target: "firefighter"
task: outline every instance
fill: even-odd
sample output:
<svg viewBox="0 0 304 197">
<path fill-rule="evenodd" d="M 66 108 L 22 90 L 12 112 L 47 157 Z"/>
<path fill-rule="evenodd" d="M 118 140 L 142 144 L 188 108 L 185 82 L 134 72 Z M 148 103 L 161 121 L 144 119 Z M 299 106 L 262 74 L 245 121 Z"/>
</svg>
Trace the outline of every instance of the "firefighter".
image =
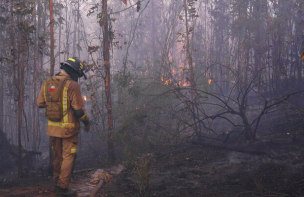
<svg viewBox="0 0 304 197">
<path fill-rule="evenodd" d="M 55 183 L 55 189 L 58 196 L 70 196 L 75 194 L 76 190 L 68 189 L 70 182 L 74 158 L 77 151 L 78 139 L 78 134 L 80 131 L 80 120 L 84 123 L 86 132 L 88 132 L 90 128 L 90 124 L 89 119 L 85 111 L 84 103 L 81 95 L 80 86 L 77 79 L 83 76 L 86 77 L 83 71 L 84 70 L 83 65 L 78 58 L 73 57 L 60 64 L 61 72 L 43 82 L 37 101 L 38 108 L 45 108 L 48 119 L 47 135 L 51 136 L 51 145 L 54 152 L 53 168 L 53 179 Z"/>
</svg>

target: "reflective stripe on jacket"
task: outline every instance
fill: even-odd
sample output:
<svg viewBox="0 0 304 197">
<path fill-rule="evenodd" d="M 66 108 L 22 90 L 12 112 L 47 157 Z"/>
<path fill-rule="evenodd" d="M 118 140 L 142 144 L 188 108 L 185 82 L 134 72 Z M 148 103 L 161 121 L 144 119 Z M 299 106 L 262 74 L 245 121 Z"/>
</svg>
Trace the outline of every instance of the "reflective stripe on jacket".
<svg viewBox="0 0 304 197">
<path fill-rule="evenodd" d="M 80 129 L 80 124 L 79 119 L 74 116 L 74 110 L 82 109 L 85 113 L 85 109 L 80 90 L 80 85 L 76 82 L 72 80 L 68 80 L 65 85 L 63 89 L 62 99 L 63 109 L 63 117 L 60 122 L 56 122 L 48 120 L 47 135 L 57 137 L 63 138 L 67 138 L 79 133 Z M 43 82 L 40 91 L 37 101 L 37 105 L 41 108 L 46 107 L 46 98 L 45 93 L 48 87 L 45 87 L 45 82 Z M 70 76 L 66 73 L 62 71 L 59 76 L 54 76 L 63 79 Z M 88 120 L 86 113 L 80 120 Z"/>
</svg>

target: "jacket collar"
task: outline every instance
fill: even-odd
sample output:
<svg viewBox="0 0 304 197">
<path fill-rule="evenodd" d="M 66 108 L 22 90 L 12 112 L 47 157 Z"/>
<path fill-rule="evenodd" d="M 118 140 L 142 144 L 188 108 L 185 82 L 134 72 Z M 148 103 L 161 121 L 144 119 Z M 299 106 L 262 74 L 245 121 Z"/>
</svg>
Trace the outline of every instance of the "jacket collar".
<svg viewBox="0 0 304 197">
<path fill-rule="evenodd" d="M 62 71 L 59 73 L 59 76 L 67 77 L 71 78 L 66 72 Z"/>
</svg>

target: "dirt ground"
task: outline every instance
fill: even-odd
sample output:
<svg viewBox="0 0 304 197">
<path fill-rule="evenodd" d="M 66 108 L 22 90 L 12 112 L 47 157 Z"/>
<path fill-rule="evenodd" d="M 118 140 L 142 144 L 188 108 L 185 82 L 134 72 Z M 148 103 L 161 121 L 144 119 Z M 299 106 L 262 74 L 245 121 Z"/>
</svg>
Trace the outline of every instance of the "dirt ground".
<svg viewBox="0 0 304 197">
<path fill-rule="evenodd" d="M 254 142 L 235 145 L 241 150 L 260 151 L 264 151 L 265 154 L 242 153 L 237 151 L 226 150 L 223 148 L 207 147 L 198 145 L 188 144 L 181 145 L 178 149 L 169 149 L 163 146 L 162 151 L 157 151 L 147 154 L 135 161 L 127 161 L 122 164 L 124 170 L 115 173 L 111 172 L 118 167 L 82 170 L 74 172 L 71 188 L 78 189 L 78 196 L 88 196 L 96 185 L 90 183 L 99 172 L 105 172 L 111 174 L 111 181 L 105 185 L 96 196 L 118 197 L 139 196 L 167 196 L 182 197 L 189 196 L 222 197 L 246 196 L 288 197 L 304 196 L 304 142 L 301 138 L 297 142 L 292 142 L 284 135 L 276 141 L 270 140 L 259 140 Z M 27 177 L 22 179 L 8 180 L 3 177 L 1 179 L 0 196 L 6 197 L 17 196 L 26 197 L 35 196 L 54 196 L 52 181 L 51 177 L 41 175 L 37 172 L 34 172 Z"/>
<path fill-rule="evenodd" d="M 252 142 L 217 144 L 216 146 L 196 145 L 190 142 L 180 145 L 175 148 L 169 147 L 156 147 L 152 152 L 134 160 L 121 162 L 112 166 L 92 162 L 92 156 L 87 155 L 78 157 L 80 164 L 73 175 L 71 188 L 78 190 L 78 196 L 89 196 L 90 193 L 97 185 L 89 182 L 96 179 L 99 173 L 110 173 L 111 181 L 105 184 L 96 196 L 109 197 L 170 196 L 175 197 L 196 196 L 213 197 L 232 197 L 236 196 L 245 197 L 249 196 L 262 197 L 291 197 L 304 196 L 304 136 L 297 136 L 296 141 L 286 132 L 277 132 L 275 136 L 269 135 Z M 0 196 L 7 197 L 17 196 L 24 197 L 49 197 L 54 196 L 52 178 L 40 169 L 32 170 L 23 179 L 18 179 L 16 171 L 12 169 L 0 176 Z M 84 165 L 89 162 L 92 166 Z M 204 142 L 208 144 L 215 144 L 210 142 Z"/>
<path fill-rule="evenodd" d="M 168 156 L 162 155 L 149 155 L 141 159 L 138 164 L 129 170 L 125 170 L 114 183 L 104 189 L 105 196 L 168 196 L 176 197 L 193 196 L 215 197 L 252 196 L 304 196 L 304 173 L 303 146 L 301 142 L 292 144 L 275 144 L 275 149 L 268 147 L 270 155 L 256 155 L 227 151 L 222 149 L 206 148 L 202 148 L 198 146 L 186 146 Z M 264 145 L 256 143 L 250 147 L 250 149 L 261 147 Z"/>
</svg>

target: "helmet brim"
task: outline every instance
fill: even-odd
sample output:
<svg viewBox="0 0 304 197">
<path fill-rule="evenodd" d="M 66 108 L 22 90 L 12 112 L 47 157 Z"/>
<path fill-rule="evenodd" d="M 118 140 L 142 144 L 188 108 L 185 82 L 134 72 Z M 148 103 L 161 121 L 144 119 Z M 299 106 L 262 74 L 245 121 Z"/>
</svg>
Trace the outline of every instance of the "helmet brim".
<svg viewBox="0 0 304 197">
<path fill-rule="evenodd" d="M 66 64 L 76 71 L 77 71 L 74 67 L 67 62 L 62 62 L 61 61 L 60 66 L 61 64 L 60 69 L 63 69 L 63 66 Z M 85 79 L 86 81 L 87 78 L 84 72 L 82 70 L 82 76 L 78 77 L 81 78 L 83 76 Z"/>
</svg>

